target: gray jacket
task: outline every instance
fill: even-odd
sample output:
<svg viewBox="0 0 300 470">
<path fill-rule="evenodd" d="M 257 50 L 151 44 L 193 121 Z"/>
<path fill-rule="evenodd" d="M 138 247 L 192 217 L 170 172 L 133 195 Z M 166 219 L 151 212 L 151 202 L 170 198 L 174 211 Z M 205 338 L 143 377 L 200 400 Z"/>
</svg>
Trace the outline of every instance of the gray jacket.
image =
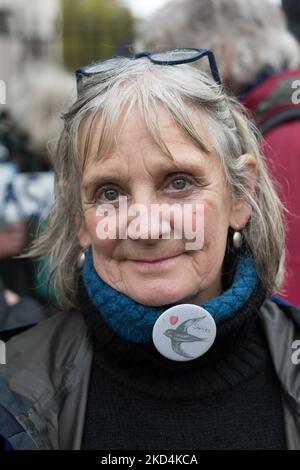
<svg viewBox="0 0 300 470">
<path fill-rule="evenodd" d="M 93 352 L 84 321 L 79 313 L 59 313 L 25 332 L 11 339 L 7 344 L 7 365 L 0 365 L 0 434 L 16 449 L 80 449 L 84 424 L 90 374 Z M 300 339 L 300 312 L 292 307 L 284 307 L 271 300 L 266 300 L 260 309 L 259 314 L 265 333 L 276 372 L 281 386 L 287 449 L 300 449 L 300 366 L 292 362 L 293 342 Z"/>
</svg>

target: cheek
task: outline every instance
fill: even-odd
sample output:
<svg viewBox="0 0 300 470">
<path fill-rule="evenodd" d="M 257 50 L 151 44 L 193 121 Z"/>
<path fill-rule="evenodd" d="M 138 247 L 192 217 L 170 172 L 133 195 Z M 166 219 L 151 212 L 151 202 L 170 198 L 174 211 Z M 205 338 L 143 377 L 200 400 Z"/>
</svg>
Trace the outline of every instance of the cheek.
<svg viewBox="0 0 300 470">
<path fill-rule="evenodd" d="M 222 247 L 222 241 L 226 241 L 229 227 L 230 213 L 230 205 L 226 199 L 226 195 L 223 196 L 223 203 L 221 197 L 214 200 L 207 199 L 204 203 L 204 214 L 203 218 L 204 230 L 204 241 L 206 245 L 212 240 L 218 240 L 218 244 Z"/>
<path fill-rule="evenodd" d="M 100 225 L 104 218 L 97 216 L 95 211 L 92 210 L 85 214 L 87 215 L 85 217 L 86 228 L 89 234 L 91 240 L 93 251 L 99 255 L 111 258 L 113 253 L 115 249 L 118 244 L 118 240 L 115 238 L 111 238 L 107 237 L 105 238 L 101 236 L 101 232 L 99 229 Z"/>
<path fill-rule="evenodd" d="M 97 224 L 98 222 L 94 209 L 91 209 L 85 212 L 85 226 L 90 238 L 92 242 L 94 245 L 97 239 Z"/>
</svg>

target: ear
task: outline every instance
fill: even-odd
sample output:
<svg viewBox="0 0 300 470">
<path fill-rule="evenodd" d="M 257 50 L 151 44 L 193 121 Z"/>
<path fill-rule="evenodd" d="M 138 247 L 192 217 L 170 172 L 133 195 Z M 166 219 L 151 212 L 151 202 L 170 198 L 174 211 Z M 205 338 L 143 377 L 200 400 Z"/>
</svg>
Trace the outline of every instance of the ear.
<svg viewBox="0 0 300 470">
<path fill-rule="evenodd" d="M 85 222 L 84 220 L 80 220 L 80 218 L 79 213 L 76 217 L 76 221 L 75 222 L 77 229 L 77 233 L 79 242 L 81 247 L 84 249 L 91 245 L 91 240 L 90 235 L 86 227 Z"/>
<path fill-rule="evenodd" d="M 83 249 L 85 249 L 89 246 L 91 245 L 91 241 L 90 236 L 86 228 L 82 227 L 81 227 L 78 232 L 78 237 L 80 245 Z"/>
<path fill-rule="evenodd" d="M 233 199 L 231 215 L 230 220 L 230 226 L 235 230 L 240 230 L 244 228 L 250 218 L 252 213 L 252 209 L 250 205 L 246 202 L 242 200 L 235 196 Z M 254 195 L 257 181 L 257 163 L 255 157 L 249 154 L 243 154 L 240 158 L 245 170 L 245 184 Z"/>
</svg>

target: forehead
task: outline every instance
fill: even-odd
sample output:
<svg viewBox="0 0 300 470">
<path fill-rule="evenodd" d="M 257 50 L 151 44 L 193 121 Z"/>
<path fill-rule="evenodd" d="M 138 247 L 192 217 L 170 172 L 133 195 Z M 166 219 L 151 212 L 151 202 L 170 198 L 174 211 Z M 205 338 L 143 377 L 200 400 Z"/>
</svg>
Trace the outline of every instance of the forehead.
<svg viewBox="0 0 300 470">
<path fill-rule="evenodd" d="M 155 130 L 147 123 L 136 106 L 129 111 L 125 111 L 116 122 L 113 128 L 107 127 L 102 115 L 98 113 L 90 122 L 86 121 L 81 131 L 79 141 L 81 155 L 85 153 L 86 162 L 84 172 L 89 172 L 97 166 L 98 171 L 119 167 L 137 165 L 143 160 L 144 164 L 153 169 L 157 166 L 168 168 L 179 166 L 184 162 L 185 166 L 208 163 L 214 156 L 213 148 L 209 134 L 205 126 L 205 118 L 190 107 L 189 112 L 189 119 L 192 123 L 201 141 L 209 151 L 202 150 L 199 144 L 194 141 L 180 125 L 175 122 L 171 114 L 161 106 L 157 109 Z M 106 133 L 106 141 L 110 140 L 110 145 L 103 145 Z M 110 139 L 107 138 L 110 132 Z"/>
</svg>

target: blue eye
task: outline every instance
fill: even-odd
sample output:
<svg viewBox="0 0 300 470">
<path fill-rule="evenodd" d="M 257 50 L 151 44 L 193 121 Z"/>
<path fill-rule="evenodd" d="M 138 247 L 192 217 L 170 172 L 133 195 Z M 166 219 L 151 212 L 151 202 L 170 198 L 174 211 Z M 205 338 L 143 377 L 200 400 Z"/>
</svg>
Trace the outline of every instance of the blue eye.
<svg viewBox="0 0 300 470">
<path fill-rule="evenodd" d="M 105 200 L 110 201 L 114 201 L 119 198 L 119 193 L 117 190 L 110 188 L 112 189 L 107 189 L 101 192 L 99 195 L 100 196 L 102 195 Z"/>
<path fill-rule="evenodd" d="M 177 190 L 181 190 L 185 189 L 187 182 L 185 178 L 175 178 L 177 179 L 173 179 L 171 183 L 174 189 Z"/>
</svg>

